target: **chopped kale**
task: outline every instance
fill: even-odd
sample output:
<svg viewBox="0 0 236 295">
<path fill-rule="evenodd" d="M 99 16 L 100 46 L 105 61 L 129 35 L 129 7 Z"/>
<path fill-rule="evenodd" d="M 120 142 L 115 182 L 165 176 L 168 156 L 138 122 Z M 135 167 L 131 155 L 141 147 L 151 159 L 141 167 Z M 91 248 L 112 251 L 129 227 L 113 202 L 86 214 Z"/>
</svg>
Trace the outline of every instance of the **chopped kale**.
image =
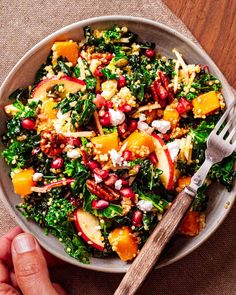
<svg viewBox="0 0 236 295">
<path fill-rule="evenodd" d="M 194 211 L 202 212 L 206 210 L 207 206 L 208 198 L 206 194 L 207 185 L 204 184 L 201 188 L 199 188 L 196 196 L 193 202 L 192 206 Z"/>
<path fill-rule="evenodd" d="M 67 59 L 61 56 L 57 59 L 57 63 L 56 65 L 53 69 L 55 73 L 63 72 L 64 73 L 69 76 L 72 76 L 73 71 L 71 70 L 73 69 L 66 64 L 68 61 Z"/>
<path fill-rule="evenodd" d="M 142 191 L 154 190 L 160 186 L 160 176 L 163 172 L 157 168 L 148 160 L 139 159 L 132 162 L 131 163 L 131 167 L 136 165 L 137 164 L 141 166 L 133 184 L 135 188 L 136 186 Z"/>
<path fill-rule="evenodd" d="M 117 74 L 113 74 L 109 69 L 105 67 L 105 69 L 104 67 L 101 71 L 102 74 L 103 72 L 104 77 L 108 80 L 116 79 L 117 80 L 118 78 Z"/>
<path fill-rule="evenodd" d="M 145 193 L 138 190 L 137 192 L 139 196 L 139 199 L 149 201 L 152 203 L 154 207 L 158 209 L 160 213 L 163 213 L 166 207 L 168 206 L 169 202 L 168 202 L 159 195 L 154 194 L 150 193 Z"/>
<path fill-rule="evenodd" d="M 77 128 L 81 126 L 86 125 L 90 119 L 93 115 L 95 108 L 96 110 L 96 106 L 93 102 L 93 100 L 95 96 L 91 92 L 88 96 L 83 96 L 82 92 L 78 92 L 75 94 L 69 94 L 69 97 L 65 97 L 57 106 L 63 114 L 67 113 L 67 112 L 71 111 L 71 119 L 73 126 Z"/>
</svg>

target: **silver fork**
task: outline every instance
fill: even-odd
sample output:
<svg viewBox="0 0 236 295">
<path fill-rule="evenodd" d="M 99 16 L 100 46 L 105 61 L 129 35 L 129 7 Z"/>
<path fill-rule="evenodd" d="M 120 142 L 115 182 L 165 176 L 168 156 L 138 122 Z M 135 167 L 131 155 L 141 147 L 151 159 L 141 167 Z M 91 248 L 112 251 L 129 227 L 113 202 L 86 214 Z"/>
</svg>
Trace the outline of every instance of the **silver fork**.
<svg viewBox="0 0 236 295">
<path fill-rule="evenodd" d="M 208 137 L 207 142 L 207 148 L 205 152 L 205 161 L 192 178 L 190 185 L 185 188 L 182 192 L 178 194 L 170 207 L 156 227 L 145 244 L 137 257 L 129 268 L 127 272 L 114 294 L 115 295 L 131 295 L 135 294 L 155 265 L 163 250 L 173 234 L 178 227 L 180 222 L 191 205 L 198 190 L 204 182 L 209 171 L 213 164 L 219 162 L 224 158 L 230 155 L 236 149 L 236 140 L 233 139 L 236 134 L 236 126 L 233 126 L 236 121 L 234 114 L 236 101 L 231 104 Z M 226 125 L 223 128 L 223 124 L 227 121 Z"/>
<path fill-rule="evenodd" d="M 235 108 L 236 101 L 234 101 L 227 109 L 210 134 L 207 140 L 207 148 L 205 152 L 205 160 L 197 172 L 192 176 L 190 185 L 184 189 L 186 193 L 194 197 L 196 194 L 198 189 L 202 186 L 209 171 L 213 164 L 220 162 L 224 158 L 232 154 L 236 147 L 236 140 L 233 140 L 236 133 L 236 126 L 232 124 L 236 124 L 235 112 Z M 226 121 L 227 121 L 226 125 L 220 130 Z M 227 131 L 229 133 L 227 136 Z"/>
</svg>

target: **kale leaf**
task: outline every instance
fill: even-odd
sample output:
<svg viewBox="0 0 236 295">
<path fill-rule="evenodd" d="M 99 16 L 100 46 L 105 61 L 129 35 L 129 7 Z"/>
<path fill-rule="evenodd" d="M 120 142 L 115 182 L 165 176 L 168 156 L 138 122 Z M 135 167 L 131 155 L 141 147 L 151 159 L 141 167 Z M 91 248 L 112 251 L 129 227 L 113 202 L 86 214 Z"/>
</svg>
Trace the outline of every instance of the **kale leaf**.
<svg viewBox="0 0 236 295">
<path fill-rule="evenodd" d="M 82 92 L 78 92 L 74 94 L 69 94 L 69 97 L 65 97 L 57 106 L 63 114 L 64 114 L 70 111 L 72 112 L 71 117 L 71 119 L 73 126 L 77 128 L 81 126 L 86 125 L 92 116 L 96 108 L 96 106 L 93 102 L 94 96 L 95 98 L 94 94 L 90 93 L 87 95 L 83 96 Z"/>
<path fill-rule="evenodd" d="M 219 163 L 213 165 L 208 175 L 208 176 L 211 180 L 216 181 L 219 183 L 220 183 L 225 186 L 228 191 L 232 191 L 231 190 L 233 186 L 233 182 L 236 176 L 235 166 L 236 154 L 236 153 L 235 153 L 230 156 L 224 159 Z"/>
<path fill-rule="evenodd" d="M 71 67 L 69 67 L 66 63 L 69 61 L 64 57 L 60 56 L 57 60 L 57 64 L 56 65 L 53 69 L 56 74 L 60 72 L 62 72 L 69 76 L 72 76 L 73 71 Z"/>
<path fill-rule="evenodd" d="M 22 102 L 24 105 L 30 97 L 30 92 L 31 92 L 29 87 L 24 87 L 26 88 L 20 88 L 16 90 L 12 93 L 10 94 L 9 99 L 12 100 L 18 100 Z"/>
<path fill-rule="evenodd" d="M 10 144 L 2 153 L 2 157 L 4 158 L 8 165 L 10 165 L 14 168 L 24 168 L 29 166 L 33 159 L 30 156 L 34 147 L 39 146 L 40 137 L 37 133 L 32 133 L 32 134 L 22 141 L 14 140 Z"/>
<path fill-rule="evenodd" d="M 75 178 L 75 180 L 71 185 L 73 193 L 78 195 L 78 193 L 83 191 L 85 187 L 86 180 L 91 176 L 91 174 L 89 170 L 86 166 L 81 163 L 81 158 L 79 158 L 72 160 L 70 159 L 65 161 L 65 167 L 64 174 L 68 175 L 67 176 Z"/>
<path fill-rule="evenodd" d="M 208 199 L 206 193 L 207 186 L 205 183 L 203 186 L 199 188 L 196 196 L 193 202 L 192 206 L 194 211 L 196 211 L 200 212 L 205 211 L 207 207 Z"/>
<path fill-rule="evenodd" d="M 112 40 L 117 40 L 121 38 L 121 34 L 120 29 L 117 25 L 114 25 L 111 29 L 107 30 L 104 31 L 103 36 L 105 40 L 106 43 L 110 42 Z"/>
<path fill-rule="evenodd" d="M 131 167 L 136 165 L 137 164 L 141 166 L 133 184 L 135 188 L 136 187 L 140 188 L 140 190 L 144 191 L 153 190 L 158 187 L 160 186 L 160 176 L 163 172 L 157 168 L 147 159 L 144 160 L 138 159 L 132 162 L 131 163 Z"/>
<path fill-rule="evenodd" d="M 68 221 L 68 216 L 75 210 L 74 206 L 64 199 L 58 199 L 53 201 L 45 217 L 47 224 L 48 231 L 54 235 L 63 243 L 65 247 L 65 251 L 71 256 L 79 260 L 84 263 L 89 263 L 89 254 L 87 249 L 84 243 L 80 238 L 77 233 L 71 221 Z"/>
<path fill-rule="evenodd" d="M 139 196 L 139 199 L 149 201 L 153 204 L 154 207 L 158 209 L 160 213 L 163 213 L 166 207 L 168 206 L 169 202 L 168 202 L 159 195 L 154 194 L 150 193 L 145 193 L 138 190 L 137 192 Z"/>
</svg>

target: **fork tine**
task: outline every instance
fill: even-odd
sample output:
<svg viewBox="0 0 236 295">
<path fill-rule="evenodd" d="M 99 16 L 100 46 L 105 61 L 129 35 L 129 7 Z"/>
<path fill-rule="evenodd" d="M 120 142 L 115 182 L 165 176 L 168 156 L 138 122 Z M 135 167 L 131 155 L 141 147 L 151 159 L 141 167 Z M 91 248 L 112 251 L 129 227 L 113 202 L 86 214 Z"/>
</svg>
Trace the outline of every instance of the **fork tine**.
<svg viewBox="0 0 236 295">
<path fill-rule="evenodd" d="M 226 142 L 230 142 L 233 137 L 235 136 L 236 132 L 236 127 L 234 127 L 229 134 L 226 139 Z"/>
<path fill-rule="evenodd" d="M 228 121 L 227 123 L 221 132 L 219 132 L 219 135 L 223 137 L 224 137 L 224 136 L 226 133 L 230 128 L 232 124 L 233 122 L 234 124 L 234 119 L 236 119 L 232 116 Z"/>
<path fill-rule="evenodd" d="M 231 104 L 227 109 L 221 118 L 216 125 L 213 131 L 215 133 L 219 130 L 222 125 L 222 124 L 226 119 L 232 109 L 235 105 L 236 104 L 236 100 L 234 100 L 232 104 L 231 102 Z"/>
</svg>

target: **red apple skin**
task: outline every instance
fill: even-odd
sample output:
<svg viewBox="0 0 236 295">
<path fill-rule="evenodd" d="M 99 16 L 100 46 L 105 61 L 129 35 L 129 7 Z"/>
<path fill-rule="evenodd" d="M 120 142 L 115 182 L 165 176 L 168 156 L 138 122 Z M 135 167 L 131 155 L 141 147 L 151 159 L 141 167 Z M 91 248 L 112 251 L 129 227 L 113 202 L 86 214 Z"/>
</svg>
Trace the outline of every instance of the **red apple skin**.
<svg viewBox="0 0 236 295">
<path fill-rule="evenodd" d="M 74 83 L 81 85 L 81 87 L 86 86 L 86 82 L 77 78 L 72 77 L 68 76 L 64 76 L 60 78 L 59 79 L 54 77 L 55 78 L 49 78 L 41 81 L 36 87 L 33 91 L 31 96 L 32 96 L 33 99 L 35 97 L 37 93 L 43 85 L 45 86 L 47 82 L 48 84 L 52 83 L 52 86 L 57 84 L 63 83 L 63 81 L 66 81 Z M 45 90 L 46 92 L 46 87 Z M 58 80 L 58 83 L 57 82 Z"/>
<path fill-rule="evenodd" d="M 74 221 L 76 228 L 81 235 L 80 236 L 88 243 L 89 241 L 89 245 L 101 251 L 105 250 L 104 249 L 104 244 L 103 246 L 96 243 L 89 238 L 82 228 L 80 224 L 79 217 L 78 219 L 78 214 L 77 214 L 79 210 L 81 210 L 85 212 L 90 216 L 94 217 L 94 216 L 87 212 L 82 209 L 77 209 L 74 213 Z M 88 222 L 89 224 L 89 219 Z M 92 227 L 94 226 L 93 224 Z"/>
<path fill-rule="evenodd" d="M 167 184 L 166 182 L 165 186 L 167 190 L 171 190 L 173 186 L 174 180 L 174 165 L 171 158 L 170 153 L 168 149 L 165 149 L 163 150 L 166 157 L 166 160 L 169 168 Z M 165 144 L 161 137 L 156 134 L 153 134 L 154 140 L 154 142 L 156 145 L 155 141 L 156 139 L 160 146 L 165 146 Z M 161 169 L 163 171 L 163 175 L 165 173 L 164 168 L 166 167 L 161 167 L 158 165 L 159 161 L 160 154 L 156 153 L 158 159 L 157 168 Z M 161 177 L 162 179 L 162 176 Z"/>
</svg>

